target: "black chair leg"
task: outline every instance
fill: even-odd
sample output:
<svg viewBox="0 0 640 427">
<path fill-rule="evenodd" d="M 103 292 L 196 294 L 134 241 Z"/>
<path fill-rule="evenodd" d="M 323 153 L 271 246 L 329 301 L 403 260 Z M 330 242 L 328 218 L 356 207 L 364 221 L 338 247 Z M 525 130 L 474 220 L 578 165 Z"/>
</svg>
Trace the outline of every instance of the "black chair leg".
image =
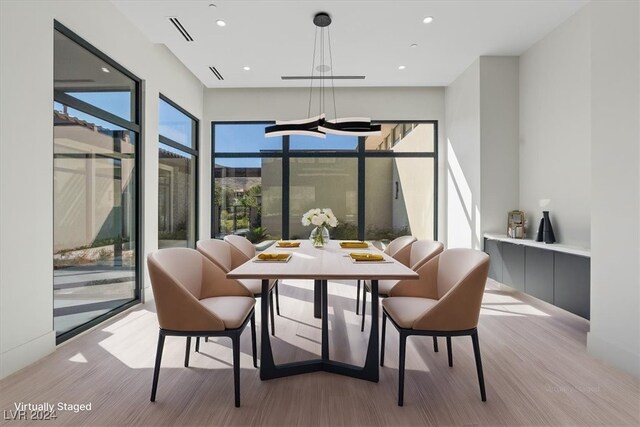
<svg viewBox="0 0 640 427">
<path fill-rule="evenodd" d="M 200 341 L 200 337 L 196 337 L 196 341 L 195 350 L 197 352 L 199 352 Z"/>
<path fill-rule="evenodd" d="M 240 353 L 239 342 L 240 334 L 236 334 L 231 337 L 232 341 L 233 361 L 234 386 L 235 402 L 235 407 L 240 407 Z"/>
<path fill-rule="evenodd" d="M 403 406 L 404 388 L 405 361 L 406 355 L 406 344 L 407 336 L 400 330 L 399 353 L 399 378 L 398 401 L 398 406 Z"/>
<path fill-rule="evenodd" d="M 274 305 L 273 290 L 269 293 L 270 303 L 270 312 L 271 328 L 271 332 L 272 336 L 275 336 L 275 324 Z"/>
<path fill-rule="evenodd" d="M 437 337 L 435 336 L 433 336 L 433 342 L 434 352 L 438 352 L 439 351 L 438 348 L 438 344 Z"/>
<path fill-rule="evenodd" d="M 185 357 L 184 366 L 187 367 L 188 367 L 189 363 L 189 357 L 191 342 L 191 337 L 187 337 L 186 342 L 186 346 Z"/>
<path fill-rule="evenodd" d="M 446 339 L 447 349 L 448 357 L 448 361 L 449 367 L 452 367 L 453 366 L 452 347 L 451 341 L 451 337 L 447 336 Z"/>
<path fill-rule="evenodd" d="M 357 280 L 357 284 L 356 301 L 356 315 L 360 314 L 359 313 L 359 307 L 360 293 L 361 281 L 359 280 Z"/>
<path fill-rule="evenodd" d="M 279 297 L 279 281 L 276 281 L 274 288 L 275 288 L 276 300 L 276 311 L 278 316 L 280 316 Z"/>
<path fill-rule="evenodd" d="M 165 338 L 161 331 L 159 334 L 157 350 L 154 371 L 152 384 L 152 388 L 150 401 L 153 402 L 155 401 L 156 394 L 160 368 Z"/>
<path fill-rule="evenodd" d="M 364 330 L 365 319 L 366 313 L 366 293 L 367 295 L 366 288 L 366 287 L 363 283 L 362 289 L 363 287 L 362 298 L 362 313 L 361 332 L 365 331 Z"/>
<path fill-rule="evenodd" d="M 481 396 L 481 401 L 486 401 L 486 394 L 484 380 L 482 365 L 479 344 L 478 335 L 476 329 L 471 335 L 473 346 L 476 365 L 479 384 L 480 388 Z"/>
<path fill-rule="evenodd" d="M 257 362 L 257 356 L 256 335 L 256 330 L 255 313 L 253 313 L 250 320 L 251 334 L 252 345 L 253 363 L 254 367 L 256 368 L 258 367 Z"/>
<path fill-rule="evenodd" d="M 384 366 L 385 345 L 386 327 L 387 316 L 386 312 L 383 311 L 382 324 L 381 344 L 380 357 L 380 367 Z"/>
</svg>

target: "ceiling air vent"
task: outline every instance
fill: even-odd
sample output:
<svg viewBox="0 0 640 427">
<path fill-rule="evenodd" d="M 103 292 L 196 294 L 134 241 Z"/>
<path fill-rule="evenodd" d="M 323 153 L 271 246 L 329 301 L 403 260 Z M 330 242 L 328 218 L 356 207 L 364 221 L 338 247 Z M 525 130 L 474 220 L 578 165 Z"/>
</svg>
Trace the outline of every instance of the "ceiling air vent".
<svg viewBox="0 0 640 427">
<path fill-rule="evenodd" d="M 211 66 L 209 68 L 214 75 L 215 75 L 218 80 L 224 80 L 224 79 L 217 69 L 215 67 Z"/>
<path fill-rule="evenodd" d="M 168 17 L 167 19 L 169 20 L 185 39 L 185 40 L 190 42 L 194 40 L 187 31 L 178 19 L 177 17 Z"/>
</svg>

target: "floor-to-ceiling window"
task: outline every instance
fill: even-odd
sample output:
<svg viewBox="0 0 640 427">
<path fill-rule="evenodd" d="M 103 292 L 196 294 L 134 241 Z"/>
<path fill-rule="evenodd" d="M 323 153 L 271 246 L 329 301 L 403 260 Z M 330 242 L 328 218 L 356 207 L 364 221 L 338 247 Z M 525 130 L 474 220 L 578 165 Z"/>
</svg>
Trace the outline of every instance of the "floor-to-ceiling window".
<svg viewBox="0 0 640 427">
<path fill-rule="evenodd" d="M 53 191 L 54 213 L 53 283 L 54 291 L 54 327 L 59 343 L 75 334 L 139 301 L 139 203 L 138 199 L 140 122 L 139 106 L 140 102 L 139 79 L 56 21 L 54 35 L 54 103 L 53 107 L 54 129 L 54 186 Z"/>
<path fill-rule="evenodd" d="M 161 94 L 159 102 L 159 164 L 158 209 L 158 248 L 175 247 L 195 247 L 197 236 L 197 202 L 198 122 L 196 118 Z"/>
<path fill-rule="evenodd" d="M 254 242 L 279 238 L 306 238 L 312 229 L 301 225 L 301 215 L 309 209 L 316 207 L 332 209 L 340 222 L 339 226 L 331 230 L 331 237 L 339 239 L 365 239 L 387 242 L 400 235 L 411 234 L 421 239 L 437 239 L 437 121 L 418 122 L 382 122 L 381 136 L 356 137 L 329 135 L 324 139 L 299 136 L 264 138 L 265 123 L 212 123 L 213 163 L 212 235 L 217 238 L 231 233 L 248 235 Z M 258 197 L 247 197 L 251 192 Z"/>
</svg>

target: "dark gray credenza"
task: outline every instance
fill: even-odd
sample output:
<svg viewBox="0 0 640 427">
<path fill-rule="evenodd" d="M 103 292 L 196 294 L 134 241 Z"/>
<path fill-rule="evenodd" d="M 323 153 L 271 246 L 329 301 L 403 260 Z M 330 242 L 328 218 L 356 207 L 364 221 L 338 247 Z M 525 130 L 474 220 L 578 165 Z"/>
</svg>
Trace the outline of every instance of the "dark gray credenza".
<svg viewBox="0 0 640 427">
<path fill-rule="evenodd" d="M 510 239 L 503 237 L 485 236 L 484 243 L 485 252 L 489 254 L 491 261 L 489 277 L 499 282 L 526 293 L 578 315 L 586 319 L 590 319 L 590 258 L 587 251 L 567 247 L 560 245 L 542 245 L 536 242 Z"/>
</svg>

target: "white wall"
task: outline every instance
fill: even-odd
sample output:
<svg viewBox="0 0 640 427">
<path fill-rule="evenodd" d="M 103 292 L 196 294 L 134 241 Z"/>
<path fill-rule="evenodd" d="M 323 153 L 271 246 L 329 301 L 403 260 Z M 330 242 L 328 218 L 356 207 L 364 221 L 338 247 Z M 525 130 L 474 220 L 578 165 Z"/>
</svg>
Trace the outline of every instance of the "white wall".
<svg viewBox="0 0 640 427">
<path fill-rule="evenodd" d="M 335 88 L 338 117 L 365 116 L 381 120 L 439 120 L 439 141 L 440 153 L 439 166 L 441 171 L 444 164 L 442 149 L 444 142 L 445 115 L 444 106 L 444 88 L 434 87 L 416 88 Z M 206 156 L 210 156 L 210 122 L 215 121 L 240 121 L 283 120 L 299 119 L 306 117 L 308 109 L 309 92 L 308 88 L 289 88 L 285 89 L 265 88 L 256 89 L 209 89 L 204 92 L 204 114 L 203 127 L 205 127 L 203 148 L 207 149 Z M 205 235 L 204 229 L 210 232 L 210 213 L 202 212 L 201 235 Z M 208 185 L 201 205 L 210 206 L 210 189 Z M 440 218 L 446 217 L 444 202 L 441 197 L 439 202 Z M 439 226 L 439 238 L 445 235 L 445 221 L 440 221 Z M 439 194 L 444 194 L 442 180 L 440 180 Z M 206 177 L 210 177 L 210 163 L 207 167 Z M 317 113 L 312 104 L 312 115 Z M 206 224 L 202 223 L 207 215 Z"/>
<path fill-rule="evenodd" d="M 593 354 L 640 377 L 640 234 L 639 230 L 640 216 L 640 39 L 639 25 L 640 11 L 639 2 L 595 2 L 590 4 L 591 20 L 591 59 L 590 64 L 591 86 L 591 150 L 593 158 L 591 165 L 591 253 L 591 329 L 588 336 L 588 349 Z"/>
<path fill-rule="evenodd" d="M 518 57 L 486 57 L 482 56 L 470 65 L 446 90 L 446 147 L 447 239 L 448 247 L 482 248 L 482 237 L 485 232 L 505 233 L 507 212 L 518 207 Z"/>
<path fill-rule="evenodd" d="M 549 210 L 557 242 L 589 248 L 590 244 L 590 176 L 591 148 L 589 143 L 591 128 L 590 93 L 590 18 L 587 8 L 583 9 L 531 48 L 520 57 L 520 207 L 529 215 L 528 238 L 535 238 L 538 222 L 542 215 L 541 200 L 550 200 L 543 210 Z"/>
<path fill-rule="evenodd" d="M 446 159 L 445 171 L 447 210 L 447 224 L 446 243 L 449 248 L 458 247 L 479 248 L 481 240 L 480 227 L 480 193 L 481 189 L 480 150 L 481 137 L 480 126 L 480 59 L 476 59 L 445 91 L 446 119 L 446 143 L 445 147 Z"/>
<path fill-rule="evenodd" d="M 157 154 L 158 96 L 160 91 L 197 117 L 202 117 L 203 86 L 165 47 L 151 44 L 109 1 L 78 2 L 74 1 L 1 1 L 0 6 L 0 62 L 2 66 L 0 83 L 0 224 L 0 378 L 5 376 L 37 360 L 55 349 L 55 333 L 53 329 L 52 268 L 53 240 L 53 180 L 53 123 L 52 116 L 53 94 L 53 23 L 56 19 L 139 77 L 144 80 L 144 143 L 142 148 L 144 180 L 144 253 L 151 251 L 157 247 L 157 194 L 158 158 Z"/>
<path fill-rule="evenodd" d="M 519 57 L 488 57 L 482 56 L 480 60 L 481 175 L 481 233 L 492 232 L 506 234 L 507 212 L 519 208 L 519 87 Z"/>
</svg>

